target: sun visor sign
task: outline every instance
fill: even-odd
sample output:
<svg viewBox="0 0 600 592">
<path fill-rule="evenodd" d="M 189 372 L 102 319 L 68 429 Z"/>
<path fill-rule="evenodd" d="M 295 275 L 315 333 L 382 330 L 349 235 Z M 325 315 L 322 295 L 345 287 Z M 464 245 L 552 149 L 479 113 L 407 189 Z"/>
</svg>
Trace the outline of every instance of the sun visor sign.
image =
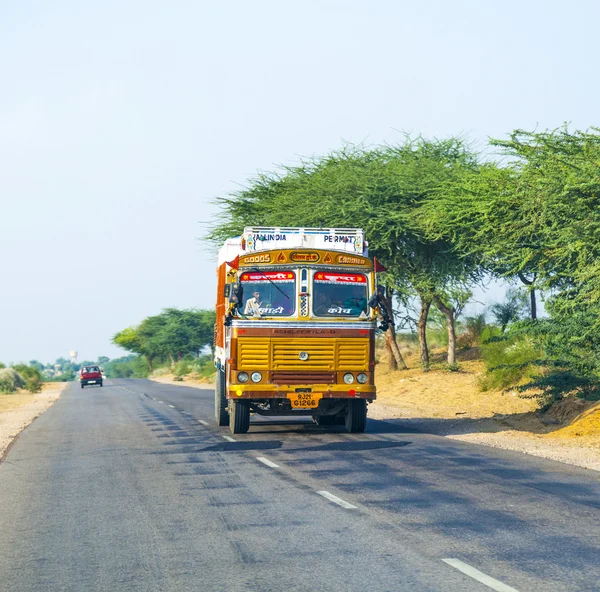
<svg viewBox="0 0 600 592">
<path fill-rule="evenodd" d="M 292 261 L 297 262 L 315 263 L 319 261 L 320 257 L 319 253 L 313 252 L 292 252 L 290 256 Z"/>
<path fill-rule="evenodd" d="M 314 281 L 317 283 L 343 285 L 366 285 L 367 281 L 365 275 L 360 274 L 336 273 L 332 272 L 317 272 L 314 277 Z"/>
<path fill-rule="evenodd" d="M 241 275 L 240 280 L 243 282 L 270 282 L 281 283 L 294 282 L 295 278 L 295 274 L 292 272 L 257 272 L 256 273 L 250 272 L 246 272 Z"/>
</svg>

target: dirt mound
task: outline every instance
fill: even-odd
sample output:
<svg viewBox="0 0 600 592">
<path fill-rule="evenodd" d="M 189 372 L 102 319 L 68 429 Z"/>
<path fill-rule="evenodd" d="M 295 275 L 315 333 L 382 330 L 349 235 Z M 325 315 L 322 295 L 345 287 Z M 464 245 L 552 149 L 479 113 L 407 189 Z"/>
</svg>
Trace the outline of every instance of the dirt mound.
<svg viewBox="0 0 600 592">
<path fill-rule="evenodd" d="M 593 403 L 588 402 L 574 396 L 569 396 L 554 404 L 544 415 L 545 417 L 554 419 L 562 424 L 571 422 L 593 405 Z"/>
<path fill-rule="evenodd" d="M 565 403 L 571 399 L 575 399 L 575 401 L 570 402 L 570 406 L 573 411 L 579 408 L 579 413 L 575 416 L 568 419 L 569 425 L 553 432 L 552 436 L 572 438 L 576 437 L 589 436 L 600 438 L 600 402 L 589 402 L 583 401 L 574 397 L 570 397 L 559 403 Z"/>
</svg>

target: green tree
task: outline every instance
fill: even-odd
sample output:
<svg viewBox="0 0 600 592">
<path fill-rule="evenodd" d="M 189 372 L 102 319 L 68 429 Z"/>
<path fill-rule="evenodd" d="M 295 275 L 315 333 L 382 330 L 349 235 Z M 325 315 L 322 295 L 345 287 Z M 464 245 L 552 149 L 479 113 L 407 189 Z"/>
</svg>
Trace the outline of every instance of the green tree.
<svg viewBox="0 0 600 592">
<path fill-rule="evenodd" d="M 422 366 L 427 369 L 429 361 L 425 327 L 431 304 L 442 307 L 449 320 L 449 331 L 454 331 L 455 315 L 448 304 L 451 292 L 464 288 L 477 279 L 479 268 L 468 255 L 459 255 L 445 237 L 433 237 L 424 204 L 467 171 L 477 168 L 477 158 L 461 140 L 455 138 L 439 141 L 406 138 L 402 144 L 371 149 L 349 146 L 325 156 L 304 161 L 294 167 L 284 167 L 281 172 L 261 175 L 251 181 L 247 187 L 231 195 L 217 200 L 221 211 L 220 218 L 207 236 L 217 245 L 230 236 L 239 235 L 245 226 L 361 227 L 365 230 L 371 254 L 377 257 L 389 270 L 380 278 L 388 290 L 385 305 L 390 308 L 413 295 L 418 295 L 421 305 L 418 327 Z M 405 367 L 395 342 L 395 329 L 393 325 L 387 337 L 389 350 L 396 356 L 395 363 Z M 449 347 L 449 361 L 454 361 L 454 345 Z"/>
<path fill-rule="evenodd" d="M 137 328 L 130 327 L 116 334 L 113 338 L 113 343 L 133 353 L 144 356 L 151 371 L 155 360 L 170 360 L 172 365 L 187 355 L 198 357 L 202 349 L 213 345 L 214 327 L 216 317 L 214 311 L 204 310 L 182 310 L 170 308 L 157 315 L 146 317 Z"/>
</svg>

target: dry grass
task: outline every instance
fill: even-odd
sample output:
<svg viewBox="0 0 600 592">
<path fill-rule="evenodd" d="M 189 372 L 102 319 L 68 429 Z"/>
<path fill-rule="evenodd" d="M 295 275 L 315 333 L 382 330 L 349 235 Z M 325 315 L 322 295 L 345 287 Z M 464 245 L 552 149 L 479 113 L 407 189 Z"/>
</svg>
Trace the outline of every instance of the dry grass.
<svg viewBox="0 0 600 592">
<path fill-rule="evenodd" d="M 584 437 L 600 440 L 600 403 L 589 403 L 575 397 L 569 397 L 555 405 L 550 411 L 543 415 L 537 411 L 538 406 L 535 399 L 523 399 L 516 391 L 481 391 L 478 384 L 485 371 L 485 363 L 479 359 L 477 347 L 458 354 L 460 369 L 457 373 L 444 369 L 443 363 L 445 352 L 437 349 L 432 356 L 432 369 L 424 374 L 418 367 L 418 360 L 414 347 L 403 347 L 403 353 L 410 369 L 406 371 L 389 371 L 385 360 L 378 364 L 376 378 L 378 398 L 373 408 L 380 407 L 392 412 L 395 416 L 413 419 L 458 420 L 494 420 L 476 423 L 481 432 L 502 431 L 513 431 L 538 435 L 554 439 Z"/>
</svg>

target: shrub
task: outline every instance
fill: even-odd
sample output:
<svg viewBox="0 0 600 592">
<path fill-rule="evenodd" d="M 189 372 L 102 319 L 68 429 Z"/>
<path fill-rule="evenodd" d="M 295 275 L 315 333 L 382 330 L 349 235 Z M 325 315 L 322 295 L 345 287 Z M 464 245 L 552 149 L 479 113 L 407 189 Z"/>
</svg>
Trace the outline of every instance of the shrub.
<svg viewBox="0 0 600 592">
<path fill-rule="evenodd" d="M 24 388 L 33 393 L 37 393 L 42 390 L 43 382 L 42 374 L 36 366 L 22 364 L 18 364 L 11 367 L 22 376 L 25 381 Z"/>
<path fill-rule="evenodd" d="M 481 347 L 482 355 L 487 367 L 487 372 L 480 382 L 481 390 L 504 390 L 519 385 L 525 379 L 533 379 L 541 376 L 541 370 L 538 363 L 541 357 L 540 347 L 529 336 L 514 336 L 503 339 L 497 339 L 498 329 L 486 329 L 482 336 L 484 342 Z"/>
<path fill-rule="evenodd" d="M 475 345 L 476 341 L 476 336 L 469 331 L 466 331 L 457 336 L 457 347 L 462 350 L 467 350 L 471 348 Z"/>
<path fill-rule="evenodd" d="M 25 380 L 17 371 L 12 368 L 4 368 L 0 370 L 0 393 L 8 394 L 16 392 L 18 388 L 21 388 L 25 386 Z"/>
<path fill-rule="evenodd" d="M 190 374 L 192 370 L 192 366 L 190 362 L 186 360 L 184 360 L 177 362 L 173 372 L 176 378 L 179 377 Z"/>
</svg>

